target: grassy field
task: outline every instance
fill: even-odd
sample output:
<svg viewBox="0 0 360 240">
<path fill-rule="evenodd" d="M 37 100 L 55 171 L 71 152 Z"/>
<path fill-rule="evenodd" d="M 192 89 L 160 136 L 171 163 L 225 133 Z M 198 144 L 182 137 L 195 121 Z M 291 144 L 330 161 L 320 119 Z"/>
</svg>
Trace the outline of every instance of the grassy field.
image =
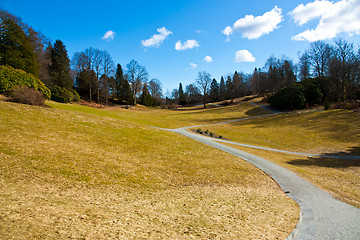
<svg viewBox="0 0 360 240">
<path fill-rule="evenodd" d="M 152 124 L 162 127 L 177 127 L 192 123 L 209 122 L 249 115 L 259 111 L 250 106 L 231 106 L 227 109 L 195 110 L 178 111 L 139 109 L 128 110 L 118 109 L 100 110 L 77 105 L 49 103 L 53 108 L 42 108 L 0 101 L 0 239 L 76 238 L 81 239 L 111 239 L 115 238 L 156 239 L 283 239 L 290 233 L 297 222 L 299 212 L 297 204 L 287 197 L 269 177 L 251 165 L 234 157 L 176 134 L 148 127 Z M 220 111 L 225 111 L 223 115 L 213 119 Z"/>
<path fill-rule="evenodd" d="M 270 112 L 260 107 L 256 107 L 247 103 L 230 105 L 219 108 L 210 107 L 206 109 L 202 107 L 184 108 L 176 110 L 167 110 L 156 108 L 135 107 L 130 109 L 125 109 L 118 107 L 112 107 L 106 108 L 106 111 L 99 109 L 73 104 L 61 104 L 53 102 L 48 102 L 49 106 L 59 109 L 78 112 L 88 113 L 100 116 L 104 116 L 116 119 L 139 123 L 143 125 L 160 127 L 165 128 L 176 128 L 188 126 L 208 124 L 226 121 L 269 113 Z M 241 100 L 236 100 L 235 103 L 237 103 Z"/>
<path fill-rule="evenodd" d="M 350 155 L 360 155 L 360 114 L 356 112 L 344 110 L 332 110 L 330 111 L 307 111 L 284 113 L 277 115 L 220 125 L 205 127 L 209 130 L 237 142 L 278 149 L 317 154 Z M 321 188 L 331 193 L 336 197 L 355 206 L 360 207 L 360 160 L 343 160 L 327 158 L 312 158 L 288 154 L 284 154 L 235 146 L 232 146 L 272 161 L 289 169 L 299 174 Z"/>
</svg>

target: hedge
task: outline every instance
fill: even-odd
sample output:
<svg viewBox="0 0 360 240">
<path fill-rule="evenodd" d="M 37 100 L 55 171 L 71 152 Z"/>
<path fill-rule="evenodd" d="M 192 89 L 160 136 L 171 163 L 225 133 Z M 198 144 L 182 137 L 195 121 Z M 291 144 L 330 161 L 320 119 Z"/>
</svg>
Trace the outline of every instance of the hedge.
<svg viewBox="0 0 360 240">
<path fill-rule="evenodd" d="M 30 88 L 33 88 L 38 91 L 42 92 L 45 98 L 50 99 L 51 97 L 51 92 L 45 85 L 45 84 L 31 74 L 24 71 L 23 70 L 15 69 L 10 66 L 0 66 L 0 93 L 6 92 L 10 92 L 14 86 L 26 86 Z"/>
</svg>

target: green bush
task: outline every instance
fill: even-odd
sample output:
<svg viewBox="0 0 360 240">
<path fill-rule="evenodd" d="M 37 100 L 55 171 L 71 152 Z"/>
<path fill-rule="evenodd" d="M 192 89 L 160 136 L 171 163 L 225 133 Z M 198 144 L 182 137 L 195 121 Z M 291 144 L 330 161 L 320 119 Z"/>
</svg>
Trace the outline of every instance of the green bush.
<svg viewBox="0 0 360 240">
<path fill-rule="evenodd" d="M 273 107 L 280 110 L 291 110 L 304 108 L 305 100 L 304 92 L 305 90 L 303 86 L 299 84 L 293 84 L 292 86 L 284 88 L 278 92 L 273 95 L 269 97 L 268 101 L 272 107 Z"/>
<path fill-rule="evenodd" d="M 78 93 L 74 90 L 69 90 L 58 86 L 54 86 L 54 89 L 52 95 L 52 100 L 58 102 L 63 103 L 74 102 L 74 101 L 78 102 L 80 101 L 80 97 Z"/>
<path fill-rule="evenodd" d="M 45 101 L 44 97 L 42 93 L 35 90 L 35 89 L 24 86 L 14 86 L 11 91 L 10 100 L 14 102 L 32 105 L 41 106 L 45 106 Z"/>
<path fill-rule="evenodd" d="M 318 79 L 307 79 L 301 82 L 301 83 L 304 87 L 305 88 L 304 93 L 306 101 L 306 102 L 310 107 L 316 105 L 314 104 L 319 104 L 321 103 L 323 98 L 323 94 L 320 87 L 320 83 Z"/>
<path fill-rule="evenodd" d="M 51 93 L 49 89 L 45 86 L 45 84 L 31 74 L 24 71 L 23 70 L 15 69 L 10 66 L 0 66 L 0 93 L 5 92 L 9 92 L 16 86 L 25 86 L 29 88 L 33 88 L 38 91 L 42 92 L 45 98 L 50 99 L 51 97 Z"/>
</svg>

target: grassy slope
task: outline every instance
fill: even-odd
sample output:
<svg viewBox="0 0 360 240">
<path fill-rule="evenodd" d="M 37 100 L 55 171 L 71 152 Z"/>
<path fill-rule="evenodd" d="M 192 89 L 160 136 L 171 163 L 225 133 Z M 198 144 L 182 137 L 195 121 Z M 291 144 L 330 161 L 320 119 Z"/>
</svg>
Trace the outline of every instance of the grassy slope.
<svg viewBox="0 0 360 240">
<path fill-rule="evenodd" d="M 34 107 L 0 101 L 0 208 L 0 238 L 28 239 L 33 238 L 181 238 L 236 238 L 240 239 L 283 238 L 289 234 L 297 221 L 298 213 L 297 205 L 291 200 L 287 198 L 270 178 L 252 166 L 232 156 L 177 135 L 145 126 L 144 123 L 151 123 L 163 118 L 161 110 L 130 114 L 124 110 L 104 110 L 92 109 L 81 106 L 51 103 L 51 105 L 61 109 Z M 178 119 L 178 116 L 170 115 L 169 119 Z M 158 125 L 168 125 L 165 120 Z M 154 117 L 150 121 L 143 116 Z M 194 113 L 200 116 L 205 113 Z"/>
<path fill-rule="evenodd" d="M 211 108 L 206 109 L 200 108 L 189 108 L 178 110 L 168 110 L 153 108 L 148 108 L 138 107 L 130 109 L 129 110 L 116 107 L 114 108 L 109 108 L 104 111 L 97 109 L 74 104 L 72 105 L 66 105 L 53 102 L 48 103 L 52 107 L 72 111 L 88 113 L 123 120 L 139 123 L 143 125 L 153 126 L 167 128 L 176 128 L 188 126 L 207 124 L 221 122 L 246 117 L 264 114 L 268 113 L 268 111 L 262 108 L 247 104 L 232 105 L 219 108 Z"/>
<path fill-rule="evenodd" d="M 333 154 L 360 155 L 360 114 L 355 112 L 344 110 L 333 110 L 329 111 L 309 111 L 285 113 L 269 117 L 248 120 L 241 122 L 208 127 L 210 131 L 217 133 L 238 142 L 286 150 L 322 154 L 326 153 Z M 247 148 L 237 147 L 243 150 L 273 161 L 296 172 L 325 190 L 331 193 L 336 197 L 360 208 L 360 160 L 339 160 L 327 158 L 316 158 L 300 157 L 295 155 L 283 154 Z"/>
</svg>

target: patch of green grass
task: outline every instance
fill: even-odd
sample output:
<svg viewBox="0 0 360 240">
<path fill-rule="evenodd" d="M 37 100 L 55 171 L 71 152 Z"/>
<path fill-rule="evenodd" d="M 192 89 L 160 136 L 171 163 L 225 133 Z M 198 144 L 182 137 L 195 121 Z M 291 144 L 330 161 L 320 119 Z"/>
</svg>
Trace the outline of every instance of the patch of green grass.
<svg viewBox="0 0 360 240">
<path fill-rule="evenodd" d="M 146 126 L 156 123 L 160 126 L 176 126 L 190 122 L 196 122 L 198 117 L 207 122 L 217 112 L 185 111 L 186 116 L 178 117 L 182 112 L 147 109 L 142 110 L 136 109 L 130 111 L 119 109 L 94 109 L 78 105 L 49 103 L 54 108 L 43 108 L 0 101 L 0 188 L 3 189 L 0 194 L 0 238 L 8 239 L 59 238 L 176 238 L 180 239 L 231 238 L 250 239 L 266 237 L 271 238 L 285 238 L 292 230 L 298 219 L 298 205 L 287 197 L 269 177 L 251 165 L 235 157 L 191 140 L 179 135 Z M 247 106 L 242 113 L 230 113 L 226 116 L 245 115 Z M 162 118 L 168 116 L 176 122 L 170 124 Z M 243 109 L 239 106 L 233 109 Z"/>
</svg>

